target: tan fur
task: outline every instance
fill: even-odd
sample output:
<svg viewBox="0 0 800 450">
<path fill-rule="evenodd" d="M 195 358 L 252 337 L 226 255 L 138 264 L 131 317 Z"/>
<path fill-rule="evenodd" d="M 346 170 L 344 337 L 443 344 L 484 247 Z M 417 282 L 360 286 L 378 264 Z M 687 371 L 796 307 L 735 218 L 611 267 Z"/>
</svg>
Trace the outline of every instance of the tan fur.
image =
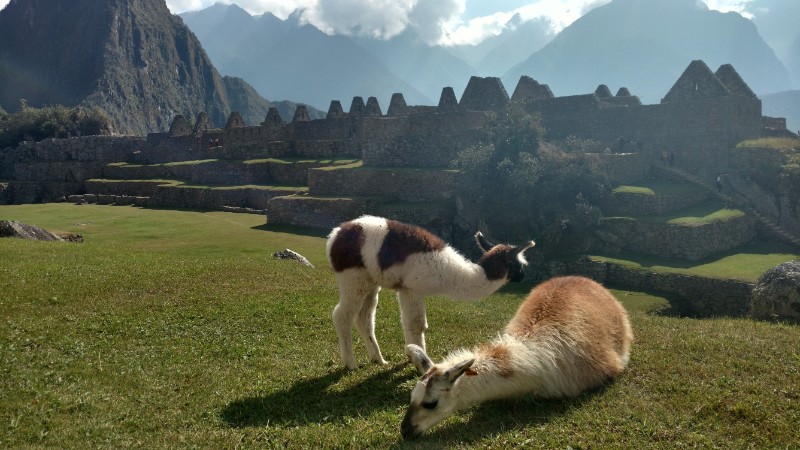
<svg viewBox="0 0 800 450">
<path fill-rule="evenodd" d="M 404 438 L 416 437 L 457 410 L 489 400 L 527 395 L 543 398 L 574 397 L 587 390 L 596 388 L 620 375 L 628 363 L 633 335 L 625 309 L 603 286 L 587 278 L 570 276 L 550 279 L 532 290 L 506 327 L 505 332 L 490 342 L 479 345 L 472 350 L 462 349 L 452 353 L 441 363 L 435 365 L 419 346 L 407 345 L 406 354 L 420 373 L 425 373 L 412 392 L 410 405 L 400 427 Z"/>
<path fill-rule="evenodd" d="M 511 359 L 510 350 L 504 345 L 497 343 L 488 343 L 482 345 L 476 349 L 475 353 L 482 354 L 495 369 L 500 376 L 506 378 L 511 378 L 514 374 L 514 370 Z"/>
<path fill-rule="evenodd" d="M 578 367 L 581 372 L 573 375 L 584 380 L 590 385 L 594 385 L 599 374 L 606 379 L 614 378 L 622 372 L 628 359 L 619 356 L 628 354 L 633 335 L 627 319 L 627 313 L 609 291 L 599 284 L 587 278 L 575 276 L 552 278 L 538 286 L 530 293 L 506 328 L 506 333 L 517 336 L 522 339 L 534 337 L 538 334 L 549 334 L 551 330 L 560 330 L 562 334 L 570 337 L 585 353 L 581 359 L 584 364 Z M 612 345 L 601 345 L 606 342 Z"/>
</svg>

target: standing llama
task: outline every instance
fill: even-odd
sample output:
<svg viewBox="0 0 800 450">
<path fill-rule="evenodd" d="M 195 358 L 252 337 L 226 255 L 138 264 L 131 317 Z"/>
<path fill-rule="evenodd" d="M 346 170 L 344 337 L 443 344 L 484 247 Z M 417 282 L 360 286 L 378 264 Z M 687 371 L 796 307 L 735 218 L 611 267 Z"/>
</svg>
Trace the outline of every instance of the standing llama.
<svg viewBox="0 0 800 450">
<path fill-rule="evenodd" d="M 356 364 L 352 346 L 352 327 L 355 326 L 366 346 L 370 359 L 385 366 L 374 331 L 376 307 L 381 286 L 397 290 L 405 343 L 425 348 L 424 332 L 427 328 L 424 298 L 429 295 L 442 295 L 458 300 L 477 300 L 492 294 L 509 281 L 518 282 L 523 279 L 524 251 L 536 245 L 531 241 L 523 246 L 491 245 L 479 231 L 475 236 L 484 253 L 477 263 L 470 262 L 442 240 L 424 229 L 392 220 L 371 216 L 363 216 L 333 229 L 327 241 L 326 252 L 334 273 L 340 293 L 340 299 L 332 314 L 343 362 L 348 369 L 355 369 Z"/>
<path fill-rule="evenodd" d="M 470 350 L 462 349 L 451 354 L 441 363 L 434 365 L 421 346 L 407 345 L 406 354 L 422 376 L 411 393 L 411 401 L 401 426 L 402 436 L 406 439 L 417 437 L 458 410 L 493 399 L 516 397 L 529 394 L 539 398 L 575 397 L 583 391 L 598 387 L 621 374 L 628 362 L 633 335 L 625 309 L 608 290 L 590 279 L 576 276 L 552 278 L 533 289 L 506 327 L 504 333 L 490 342 L 481 344 Z"/>
</svg>

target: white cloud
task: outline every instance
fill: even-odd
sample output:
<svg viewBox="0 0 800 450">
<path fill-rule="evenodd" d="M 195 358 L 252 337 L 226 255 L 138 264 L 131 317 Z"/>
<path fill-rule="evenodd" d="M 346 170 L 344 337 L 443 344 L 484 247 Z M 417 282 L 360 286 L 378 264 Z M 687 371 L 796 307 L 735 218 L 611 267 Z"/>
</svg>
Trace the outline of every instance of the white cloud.
<svg viewBox="0 0 800 450">
<path fill-rule="evenodd" d="M 326 32 L 334 34 L 357 35 L 383 39 L 387 39 L 397 35 L 408 27 L 410 13 L 417 4 L 417 0 L 327 0 L 318 2 L 314 6 L 305 10 L 302 16 L 304 20 L 316 26 Z"/>
<path fill-rule="evenodd" d="M 554 33 L 560 31 L 593 7 L 607 3 L 612 0 L 530 0 L 528 4 L 512 10 L 501 11 L 468 20 L 464 17 L 474 17 L 466 10 L 467 0 L 166 0 L 167 5 L 174 14 L 206 8 L 217 2 L 228 4 L 235 3 L 252 14 L 270 12 L 283 19 L 297 9 L 303 9 L 302 20 L 319 28 L 327 33 L 336 34 L 370 36 L 378 38 L 390 38 L 410 27 L 429 43 L 448 44 L 475 44 L 489 36 L 499 34 L 516 13 L 521 22 L 537 19 L 546 19 L 550 24 Z M 751 17 L 748 7 L 753 0 L 702 0 L 711 9 L 727 12 L 732 11 Z M 10 0 L 0 0 L 0 9 L 8 4 Z M 486 4 L 481 4 L 482 9 L 486 9 Z M 526 3 L 522 0 L 516 4 Z"/>
<path fill-rule="evenodd" d="M 716 10 L 723 12 L 736 12 L 747 18 L 752 19 L 753 15 L 752 12 L 747 9 L 752 0 L 705 0 L 705 2 L 709 8 L 709 9 Z"/>
<path fill-rule="evenodd" d="M 194 11 L 206 8 L 216 3 L 229 4 L 236 4 L 250 13 L 256 15 L 269 12 L 283 19 L 297 9 L 316 8 L 320 2 L 319 0 L 166 0 L 166 4 L 172 13 L 177 14 L 189 11 Z"/>
<path fill-rule="evenodd" d="M 477 44 L 487 37 L 500 34 L 504 28 L 517 23 L 522 23 L 538 19 L 544 19 L 550 24 L 551 30 L 554 34 L 560 31 L 584 14 L 593 8 L 607 3 L 612 0 L 531 0 L 529 4 L 520 7 L 509 11 L 500 11 L 488 16 L 478 17 L 465 22 L 456 19 L 446 23 L 442 39 L 437 43 L 447 45 Z"/>
</svg>

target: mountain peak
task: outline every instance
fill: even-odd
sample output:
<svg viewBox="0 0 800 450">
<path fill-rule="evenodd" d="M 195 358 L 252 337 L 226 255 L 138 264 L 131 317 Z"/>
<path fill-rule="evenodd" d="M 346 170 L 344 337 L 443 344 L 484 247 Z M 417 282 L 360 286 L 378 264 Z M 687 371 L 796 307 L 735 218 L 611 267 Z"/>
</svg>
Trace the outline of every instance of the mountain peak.
<svg viewBox="0 0 800 450">
<path fill-rule="evenodd" d="M 105 2 L 94 0 L 40 0 L 33 2 L 13 2 L 0 13 L 0 68 L 15 68 L 0 71 L 0 105 L 13 112 L 21 98 L 26 98 L 33 107 L 49 104 L 99 106 L 107 112 L 120 132 L 138 134 L 167 129 L 176 114 L 193 117 L 206 110 L 214 123 L 222 123 L 234 107 L 240 109 L 242 105 L 234 105 L 228 89 L 250 92 L 240 86 L 241 80 L 223 79 L 212 65 L 195 36 L 178 17 L 171 14 L 164 0 L 112 0 Z M 261 97 L 245 100 L 252 107 L 242 113 L 264 117 L 270 103 Z"/>
<path fill-rule="evenodd" d="M 728 63 L 737 69 L 742 82 L 730 81 L 737 85 L 749 85 L 755 93 L 765 93 L 791 88 L 789 73 L 760 35 L 753 23 L 738 14 L 723 14 L 696 0 L 614 0 L 607 4 L 593 9 L 567 27 L 546 46 L 505 74 L 504 79 L 511 82 L 526 74 L 549 84 L 558 95 L 584 94 L 600 84 L 615 83 L 627 87 L 646 103 L 656 103 L 661 99 L 670 100 L 674 95 L 665 95 L 674 81 L 689 63 L 688 74 L 705 74 L 700 80 L 710 80 L 706 94 L 715 96 L 719 89 L 728 89 L 707 67 L 702 71 L 697 61 L 703 61 L 716 68 Z"/>
</svg>

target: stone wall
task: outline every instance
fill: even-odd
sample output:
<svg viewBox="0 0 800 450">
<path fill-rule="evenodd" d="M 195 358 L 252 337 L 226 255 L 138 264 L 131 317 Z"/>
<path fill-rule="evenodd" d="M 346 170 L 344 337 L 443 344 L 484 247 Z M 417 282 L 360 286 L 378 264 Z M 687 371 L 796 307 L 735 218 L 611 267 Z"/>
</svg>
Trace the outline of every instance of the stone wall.
<svg viewBox="0 0 800 450">
<path fill-rule="evenodd" d="M 761 101 L 756 98 L 726 97 L 692 99 L 674 103 L 621 107 L 603 107 L 603 102 L 594 94 L 538 100 L 527 104 L 526 110 L 541 112 L 543 125 L 552 139 L 565 138 L 570 135 L 606 142 L 615 142 L 621 137 L 642 143 L 658 151 L 665 149 L 676 152 L 676 165 L 692 169 L 703 166 L 718 167 L 727 165 L 727 149 L 744 139 L 755 139 L 761 136 Z"/>
<path fill-rule="evenodd" d="M 267 189 L 246 186 L 233 188 L 188 187 L 166 182 L 146 181 L 88 180 L 85 186 L 85 194 L 82 194 L 86 202 L 110 204 L 117 203 L 122 199 L 131 198 L 138 198 L 137 206 L 182 208 L 219 209 L 226 207 L 246 208 L 260 210 L 266 209 L 267 202 L 274 197 L 287 195 L 287 190 Z M 68 196 L 71 200 L 74 196 Z"/>
<path fill-rule="evenodd" d="M 409 204 L 392 202 L 384 203 L 375 198 L 326 198 L 295 195 L 293 196 L 275 197 L 268 202 L 266 212 L 268 222 L 327 229 L 337 226 L 345 221 L 367 214 L 389 217 L 397 220 L 422 226 L 440 235 L 448 235 L 451 231 L 455 210 L 451 202 Z"/>
<path fill-rule="evenodd" d="M 667 294 L 675 309 L 681 314 L 700 317 L 722 316 L 743 317 L 750 313 L 752 292 L 755 284 L 738 280 L 706 278 L 676 273 L 651 272 L 647 270 L 628 268 L 618 265 L 584 258 L 580 260 L 566 263 L 562 262 L 550 262 L 545 269 L 544 278 L 560 275 L 582 275 L 593 279 L 610 287 L 615 287 Z"/>
<path fill-rule="evenodd" d="M 427 170 L 372 168 L 362 167 L 354 169 L 314 169 L 309 172 L 308 179 L 309 193 L 313 195 L 330 196 L 381 196 L 387 199 L 414 202 L 433 202 L 454 198 L 458 173 L 452 170 Z"/>
<path fill-rule="evenodd" d="M 179 208 L 220 209 L 224 206 L 247 208 L 262 210 L 266 209 L 268 201 L 276 196 L 285 195 L 285 191 L 272 190 L 246 187 L 233 189 L 219 189 L 163 186 L 157 186 L 155 194 L 150 199 L 148 206 Z"/>
<path fill-rule="evenodd" d="M 417 115 L 365 119 L 362 140 L 363 149 L 362 156 L 365 166 L 391 167 L 447 167 L 461 150 L 481 142 L 487 142 L 491 132 L 488 127 L 494 116 L 488 112 L 458 112 L 447 114 Z"/>
<path fill-rule="evenodd" d="M 135 165 L 114 165 L 106 166 L 104 170 L 104 177 L 126 180 L 136 180 L 160 178 L 187 181 L 197 184 L 228 185 L 235 181 L 238 185 L 253 184 L 269 184 L 287 186 L 303 186 L 307 184 L 308 178 L 307 172 L 311 168 L 324 166 L 324 163 L 317 161 L 299 161 L 295 162 L 273 161 L 253 161 L 249 162 L 218 160 L 210 160 L 183 164 Z"/>
<path fill-rule="evenodd" d="M 648 155 L 644 153 L 594 153 L 585 155 L 600 172 L 606 174 L 611 182 L 618 184 L 623 184 L 634 183 L 647 177 L 650 173 L 651 162 Z"/>
<path fill-rule="evenodd" d="M 321 198 L 312 198 L 300 196 L 287 196 L 283 197 L 277 197 L 268 202 L 266 209 L 266 215 L 268 223 L 276 223 L 327 229 L 337 226 L 343 222 L 375 210 L 378 202 L 368 199 L 338 198 L 329 199 Z"/>
<path fill-rule="evenodd" d="M 710 197 L 709 193 L 705 191 L 699 191 L 695 193 L 686 193 L 678 195 L 667 195 L 663 194 L 655 195 L 633 194 L 628 193 L 620 194 L 618 193 L 612 194 L 610 201 L 603 205 L 604 212 L 607 216 L 611 215 L 630 216 L 655 216 L 687 207 L 702 202 Z"/>
<path fill-rule="evenodd" d="M 18 147 L 2 150 L 2 177 L 8 180 L 33 182 L 37 181 L 78 183 L 88 178 L 100 176 L 105 165 L 110 162 L 125 160 L 128 156 L 146 146 L 146 142 L 144 138 L 128 137 L 89 136 L 63 139 L 50 139 L 38 142 L 23 142 Z"/>
<path fill-rule="evenodd" d="M 226 146 L 214 149 L 207 153 L 210 158 L 217 158 L 239 160 L 245 160 L 263 158 L 361 158 L 361 148 L 359 140 L 281 140 L 277 141 L 262 142 L 257 148 L 248 148 L 240 146 Z"/>
<path fill-rule="evenodd" d="M 35 203 L 60 200 L 68 195 L 81 192 L 84 180 L 102 176 L 104 166 L 110 162 L 120 161 L 146 146 L 146 139 L 137 137 L 86 136 L 63 139 L 50 139 L 39 142 L 24 142 L 14 148 L 3 149 L 0 153 L 0 178 L 10 181 L 0 196 L 0 203 L 11 204 Z"/>
<path fill-rule="evenodd" d="M 719 220 L 707 224 L 690 226 L 658 223 L 649 223 L 628 218 L 603 218 L 595 233 L 601 242 L 610 249 L 622 249 L 664 257 L 685 259 L 691 261 L 697 261 L 707 256 L 728 250 L 750 241 L 756 236 L 756 224 L 754 218 L 744 216 L 725 220 Z"/>
<path fill-rule="evenodd" d="M 126 195 L 140 197 L 150 197 L 156 195 L 157 187 L 166 184 L 162 181 L 128 181 L 106 180 L 87 180 L 84 184 L 84 190 L 87 194 L 106 195 Z"/>
<path fill-rule="evenodd" d="M 49 182 L 45 181 L 25 182 L 12 181 L 2 184 L 6 186 L 0 192 L 0 204 L 26 204 L 59 201 L 69 195 L 78 192 L 82 192 L 83 187 L 83 183 L 67 182 Z"/>
<path fill-rule="evenodd" d="M 755 179 L 749 174 L 765 174 L 777 171 L 779 167 L 789 163 L 788 157 L 794 153 L 773 148 L 743 147 L 737 147 L 731 151 L 731 166 L 739 172 L 726 173 L 724 177 L 724 188 L 729 196 L 735 194 L 749 200 L 752 205 L 760 213 L 795 235 L 800 235 L 800 197 L 797 192 L 793 192 L 792 184 L 785 179 L 763 179 Z"/>
</svg>

